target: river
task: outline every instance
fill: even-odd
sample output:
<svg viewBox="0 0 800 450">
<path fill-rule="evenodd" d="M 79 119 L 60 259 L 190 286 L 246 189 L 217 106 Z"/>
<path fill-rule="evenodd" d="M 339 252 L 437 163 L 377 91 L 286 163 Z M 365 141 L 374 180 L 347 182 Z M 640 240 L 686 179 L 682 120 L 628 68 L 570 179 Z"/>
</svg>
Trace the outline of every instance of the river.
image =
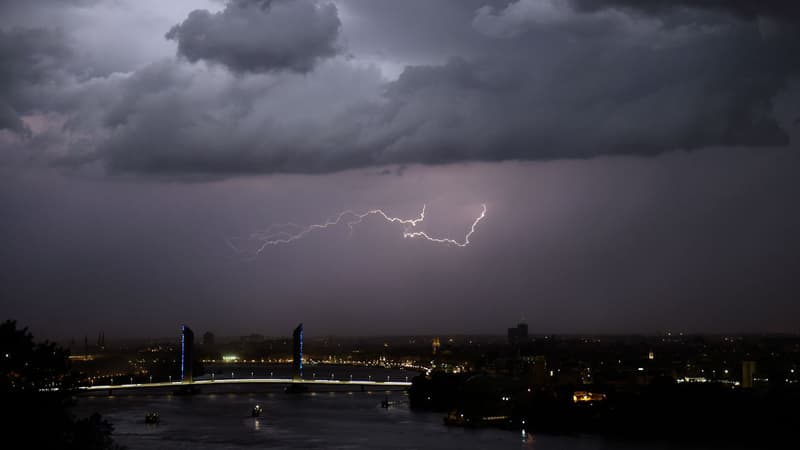
<svg viewBox="0 0 800 450">
<path fill-rule="evenodd" d="M 664 450 L 675 448 L 665 445 L 625 444 L 594 437 L 574 437 L 542 435 L 495 429 L 464 429 L 444 426 L 441 413 L 410 412 L 405 391 L 348 392 L 344 391 L 288 394 L 276 387 L 258 388 L 258 392 L 248 392 L 253 386 L 217 386 L 204 389 L 202 394 L 188 397 L 174 396 L 167 392 L 131 393 L 110 396 L 100 395 L 79 397 L 75 412 L 82 416 L 98 411 L 114 424 L 114 440 L 130 449 L 250 449 L 254 448 L 287 449 L 502 449 L 569 450 Z M 158 411 L 162 422 L 157 425 L 144 424 L 144 415 L 150 411 Z M 263 414 L 257 418 L 251 417 L 251 409 L 257 404 L 263 407 Z M 393 404 L 387 409 L 380 406 L 386 395 Z"/>
</svg>

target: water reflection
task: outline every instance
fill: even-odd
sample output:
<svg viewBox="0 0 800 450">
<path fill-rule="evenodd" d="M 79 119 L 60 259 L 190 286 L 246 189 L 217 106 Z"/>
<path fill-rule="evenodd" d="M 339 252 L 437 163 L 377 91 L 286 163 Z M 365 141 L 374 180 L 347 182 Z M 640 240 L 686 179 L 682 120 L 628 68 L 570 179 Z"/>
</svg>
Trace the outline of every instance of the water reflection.
<svg viewBox="0 0 800 450">
<path fill-rule="evenodd" d="M 629 446 L 607 442 L 601 439 L 534 435 L 525 430 L 467 429 L 444 426 L 440 413 L 416 413 L 409 410 L 406 392 L 320 392 L 305 394 L 287 394 L 280 391 L 247 392 L 243 387 L 239 392 L 223 392 L 212 395 L 207 391 L 200 395 L 184 397 L 153 394 L 81 397 L 75 412 L 81 416 L 96 411 L 107 416 L 115 426 L 115 440 L 133 450 L 140 448 L 171 449 L 177 448 L 214 449 L 280 448 L 285 449 L 397 449 L 420 448 L 439 450 L 458 449 L 520 449 L 555 450 L 665 450 L 664 446 Z M 162 424 L 147 427 L 142 419 L 147 411 L 159 411 Z M 263 411 L 259 417 L 249 417 L 254 405 L 262 405 Z M 380 404 L 387 397 L 393 406 L 383 409 Z"/>
</svg>

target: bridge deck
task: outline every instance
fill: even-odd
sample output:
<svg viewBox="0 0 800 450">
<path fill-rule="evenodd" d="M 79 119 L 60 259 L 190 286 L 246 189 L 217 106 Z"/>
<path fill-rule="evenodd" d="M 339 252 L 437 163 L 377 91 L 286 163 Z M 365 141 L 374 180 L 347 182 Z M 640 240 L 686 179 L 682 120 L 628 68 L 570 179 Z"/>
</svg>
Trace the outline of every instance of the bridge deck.
<svg viewBox="0 0 800 450">
<path fill-rule="evenodd" d="M 273 384 L 288 385 L 292 384 L 350 386 L 406 388 L 411 386 L 411 382 L 391 381 L 353 380 L 308 380 L 296 381 L 290 378 L 234 378 L 231 379 L 199 380 L 189 383 L 179 381 L 171 382 L 140 383 L 109 385 L 97 385 L 80 387 L 79 389 L 89 391 L 98 390 L 137 389 L 167 387 L 195 386 L 210 385 L 239 384 Z"/>
</svg>

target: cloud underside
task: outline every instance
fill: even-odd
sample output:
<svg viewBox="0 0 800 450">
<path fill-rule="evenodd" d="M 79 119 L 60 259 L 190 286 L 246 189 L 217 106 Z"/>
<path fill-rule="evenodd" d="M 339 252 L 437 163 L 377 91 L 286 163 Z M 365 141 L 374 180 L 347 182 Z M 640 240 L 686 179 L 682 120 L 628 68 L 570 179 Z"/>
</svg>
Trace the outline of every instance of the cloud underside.
<svg viewBox="0 0 800 450">
<path fill-rule="evenodd" d="M 796 21 L 800 16 L 800 4 L 793 0 L 775 0 L 763 1 L 741 0 L 650 0 L 646 1 L 636 0 L 569 0 L 578 10 L 595 12 L 602 9 L 618 8 L 653 15 L 658 15 L 683 9 L 697 9 L 729 14 L 745 18 L 752 19 L 764 16 L 769 16 L 789 21 Z"/>
<path fill-rule="evenodd" d="M 408 65 L 396 80 L 386 83 L 377 69 L 359 64 L 357 56 L 343 54 L 340 31 L 343 26 L 337 7 L 325 1 L 237 1 L 218 12 L 194 11 L 165 35 L 177 43 L 178 58 L 153 62 L 130 74 L 83 78 L 70 69 L 69 54 L 58 34 L 16 30 L 0 33 L 0 128 L 17 135 L 16 147 L 49 146 L 58 151 L 37 151 L 48 163 L 79 166 L 98 162 L 113 172 L 164 175 L 227 175 L 241 173 L 317 173 L 395 164 L 441 164 L 454 162 L 578 158 L 620 154 L 651 155 L 666 151 L 721 146 L 788 146 L 787 125 L 774 115 L 773 99 L 798 77 L 800 46 L 791 3 L 775 2 L 760 9 L 749 2 L 652 2 L 649 7 L 623 0 L 562 2 L 525 0 L 475 9 L 469 28 L 482 47 L 473 54 L 449 57 L 441 64 Z M 29 123 L 34 116 L 43 117 L 45 140 L 32 135 Z M 754 18 L 780 16 L 772 28 Z"/>
</svg>

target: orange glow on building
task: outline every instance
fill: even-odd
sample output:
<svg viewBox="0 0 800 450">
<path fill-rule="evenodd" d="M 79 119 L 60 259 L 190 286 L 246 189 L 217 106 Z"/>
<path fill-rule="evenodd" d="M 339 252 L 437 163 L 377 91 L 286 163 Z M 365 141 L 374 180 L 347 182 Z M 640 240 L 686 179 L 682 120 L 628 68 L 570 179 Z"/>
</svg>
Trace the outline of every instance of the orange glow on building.
<svg viewBox="0 0 800 450">
<path fill-rule="evenodd" d="M 575 391 L 573 394 L 573 402 L 578 403 L 593 402 L 602 401 L 606 399 L 606 395 L 601 393 L 595 393 L 587 391 Z"/>
</svg>

